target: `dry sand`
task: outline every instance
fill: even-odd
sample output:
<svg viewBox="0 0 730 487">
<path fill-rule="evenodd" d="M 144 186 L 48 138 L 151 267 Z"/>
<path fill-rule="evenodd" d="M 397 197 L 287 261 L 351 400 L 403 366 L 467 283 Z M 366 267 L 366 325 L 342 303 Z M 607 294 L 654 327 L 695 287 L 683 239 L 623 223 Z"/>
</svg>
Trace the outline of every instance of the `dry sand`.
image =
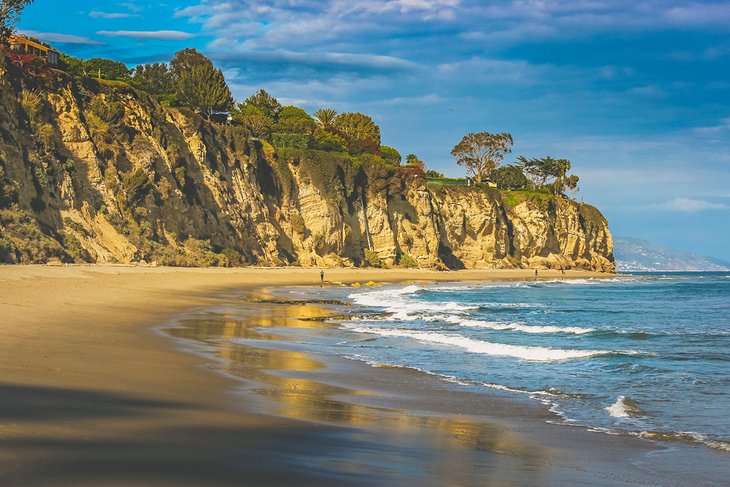
<svg viewBox="0 0 730 487">
<path fill-rule="evenodd" d="M 227 289 L 319 283 L 319 269 L 182 269 L 104 266 L 55 267 L 43 266 L 0 266 L 0 486 L 35 486 L 399 485 L 407 478 L 424 485 L 479 485 L 495 471 L 457 473 L 445 465 L 440 476 L 421 470 L 424 454 L 442 458 L 450 446 L 399 445 L 400 440 L 374 432 L 364 440 L 360 430 L 261 414 L 260 409 L 246 406 L 255 399 L 230 393 L 233 380 L 202 367 L 201 357 L 176 351 L 171 340 L 152 329 L 187 308 L 217 304 L 216 293 Z M 502 446 L 457 451 L 459 469 L 498 459 L 502 467 L 497 485 L 537 484 L 553 486 L 586 470 L 581 465 L 557 464 L 553 456 L 513 455 Z M 486 280 L 534 278 L 533 270 L 437 272 L 433 271 L 325 269 L 327 281 L 362 282 Z M 598 436 L 573 429 L 547 426 L 553 430 L 540 433 L 542 449 L 556 428 L 563 430 L 558 446 L 579 451 L 587 437 L 585 449 L 604 448 L 604 458 L 621 463 L 624 457 L 616 454 L 625 440 L 597 440 Z M 381 450 L 378 455 L 394 452 L 387 468 L 378 469 L 379 456 L 370 462 L 368 451 Z M 559 272 L 540 271 L 541 278 L 559 277 Z M 397 463 L 404 450 L 410 448 L 409 461 Z M 595 274 L 570 271 L 569 277 L 587 277 Z M 488 437 L 496 426 L 476 431 Z M 621 479 L 615 477 L 605 484 L 619 485 Z M 348 472 L 359 461 L 362 469 Z M 486 450 L 492 460 L 480 457 Z"/>
</svg>

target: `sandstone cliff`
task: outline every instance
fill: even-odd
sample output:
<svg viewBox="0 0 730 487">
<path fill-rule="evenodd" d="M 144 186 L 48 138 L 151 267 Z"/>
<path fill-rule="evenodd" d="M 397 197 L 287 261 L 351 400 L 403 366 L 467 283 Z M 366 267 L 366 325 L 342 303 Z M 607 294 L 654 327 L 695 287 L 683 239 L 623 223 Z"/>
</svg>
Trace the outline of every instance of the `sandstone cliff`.
<svg viewBox="0 0 730 487">
<path fill-rule="evenodd" d="M 0 262 L 42 262 L 52 259 L 82 262 L 143 262 L 176 265 L 364 265 L 366 260 L 389 266 L 403 261 L 425 267 L 462 268 L 561 266 L 613 271 L 612 238 L 604 218 L 594 207 L 565 199 L 525 193 L 504 193 L 493 189 L 427 185 L 423 179 L 398 168 L 359 162 L 341 155 L 312 151 L 278 150 L 249 136 L 239 127 L 211 124 L 190 112 L 162 107 L 152 98 L 121 83 L 74 80 L 58 73 L 44 80 L 22 79 L 0 61 Z"/>
</svg>

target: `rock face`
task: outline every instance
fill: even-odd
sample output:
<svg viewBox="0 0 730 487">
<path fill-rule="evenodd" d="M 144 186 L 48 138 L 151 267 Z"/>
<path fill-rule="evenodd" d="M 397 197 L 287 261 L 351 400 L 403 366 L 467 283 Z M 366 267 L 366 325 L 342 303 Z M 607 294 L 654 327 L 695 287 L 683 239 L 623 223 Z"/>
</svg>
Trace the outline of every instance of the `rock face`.
<svg viewBox="0 0 730 487">
<path fill-rule="evenodd" d="M 601 212 L 589 205 L 539 194 L 505 193 L 493 189 L 427 185 L 424 179 L 407 171 L 324 152 L 275 149 L 266 143 L 249 137 L 240 127 L 211 124 L 191 112 L 163 107 L 148 95 L 120 83 L 73 80 L 57 73 L 44 80 L 22 79 L 0 61 L 0 262 L 44 262 L 50 259 L 96 262 L 142 262 L 176 265 L 362 265 L 377 258 L 387 267 L 402 262 L 440 268 L 542 267 L 576 267 L 613 272 L 612 238 Z"/>
</svg>

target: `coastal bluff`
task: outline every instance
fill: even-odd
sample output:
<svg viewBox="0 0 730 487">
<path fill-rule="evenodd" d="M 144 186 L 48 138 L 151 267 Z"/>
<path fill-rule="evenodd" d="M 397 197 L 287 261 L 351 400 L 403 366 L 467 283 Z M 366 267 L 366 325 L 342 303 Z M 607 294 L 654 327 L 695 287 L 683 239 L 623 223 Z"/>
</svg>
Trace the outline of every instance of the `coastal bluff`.
<svg viewBox="0 0 730 487">
<path fill-rule="evenodd" d="M 330 152 L 274 147 L 249 135 L 243 127 L 208 122 L 191 111 L 162 106 L 153 97 L 124 83 L 73 78 L 55 70 L 43 78 L 22 77 L 0 57 L 0 263 L 40 263 L 56 260 L 67 262 L 126 263 L 141 262 L 183 266 L 244 265 L 285 266 L 396 266 L 451 269 L 549 267 L 614 272 L 613 243 L 606 219 L 591 205 L 543 194 L 500 191 L 492 188 L 434 185 L 406 168 L 359 161 Z"/>
</svg>

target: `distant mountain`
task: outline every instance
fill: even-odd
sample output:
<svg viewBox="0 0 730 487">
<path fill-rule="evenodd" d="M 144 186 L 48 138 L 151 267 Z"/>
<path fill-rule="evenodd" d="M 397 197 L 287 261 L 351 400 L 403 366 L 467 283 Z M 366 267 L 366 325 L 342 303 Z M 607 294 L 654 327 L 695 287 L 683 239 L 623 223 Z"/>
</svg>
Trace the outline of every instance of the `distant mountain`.
<svg viewBox="0 0 730 487">
<path fill-rule="evenodd" d="M 614 237 L 614 254 L 618 272 L 663 271 L 730 271 L 730 263 L 715 258 L 699 256 L 695 254 L 681 251 L 643 240 L 626 237 Z"/>
</svg>

